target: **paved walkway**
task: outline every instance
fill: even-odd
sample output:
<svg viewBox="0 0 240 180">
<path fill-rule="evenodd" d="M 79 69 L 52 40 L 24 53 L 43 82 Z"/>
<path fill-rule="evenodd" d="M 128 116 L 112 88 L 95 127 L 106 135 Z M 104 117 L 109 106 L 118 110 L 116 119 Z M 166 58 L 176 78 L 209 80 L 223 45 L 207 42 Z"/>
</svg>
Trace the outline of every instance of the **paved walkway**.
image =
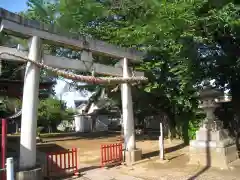
<svg viewBox="0 0 240 180">
<path fill-rule="evenodd" d="M 85 172 L 81 174 L 81 177 L 71 178 L 67 179 L 70 180 L 70 179 L 74 180 L 143 180 L 143 178 L 138 178 L 130 175 L 124 174 L 123 174 L 119 172 L 114 168 L 115 169 L 111 169 L 97 168 L 99 169 L 90 170 Z"/>
<path fill-rule="evenodd" d="M 78 180 L 144 180 L 141 178 L 139 178 L 128 175 L 124 175 L 116 172 L 107 172 L 103 170 L 100 171 L 102 172 L 97 171 L 91 172 L 93 173 L 88 173 L 79 178 Z"/>
<path fill-rule="evenodd" d="M 123 166 L 120 166 L 122 167 L 106 169 L 102 168 L 98 168 L 90 170 L 88 170 L 82 173 L 81 177 L 73 178 L 68 179 L 68 180 L 72 179 L 73 180 L 240 180 L 240 178 L 239 174 L 234 174 L 231 170 L 223 171 L 218 171 L 210 169 L 203 173 L 198 175 L 199 170 L 194 171 L 196 172 L 189 173 L 189 171 L 178 171 L 181 169 L 159 169 L 158 171 L 154 171 L 154 172 L 148 169 L 139 167 L 135 168 L 131 168 Z"/>
</svg>

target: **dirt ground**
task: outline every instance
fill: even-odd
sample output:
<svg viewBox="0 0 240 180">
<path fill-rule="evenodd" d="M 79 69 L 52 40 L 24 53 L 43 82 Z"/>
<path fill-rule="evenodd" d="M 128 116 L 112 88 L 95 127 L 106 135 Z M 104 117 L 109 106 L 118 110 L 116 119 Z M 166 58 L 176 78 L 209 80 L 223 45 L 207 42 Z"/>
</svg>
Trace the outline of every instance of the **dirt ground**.
<svg viewBox="0 0 240 180">
<path fill-rule="evenodd" d="M 120 135 L 116 134 L 111 134 L 110 137 L 86 138 L 69 137 L 59 138 L 47 138 L 43 140 L 48 142 L 46 143 L 38 144 L 38 150 L 43 152 L 60 151 L 73 148 L 78 148 L 78 154 L 80 163 L 86 164 L 90 164 L 99 165 L 100 161 L 100 149 L 101 145 L 116 143 L 120 142 Z M 151 141 L 147 136 L 143 138 L 137 138 L 136 147 L 142 149 L 143 159 L 150 159 L 159 155 L 159 146 L 157 138 L 151 137 Z M 171 160 L 184 154 L 182 151 L 187 148 L 180 140 L 175 140 L 170 143 L 167 140 L 165 143 L 165 147 L 166 157 Z"/>
<path fill-rule="evenodd" d="M 240 179 L 240 162 L 235 163 L 229 170 L 222 170 L 211 168 L 207 168 L 196 165 L 197 166 L 188 165 L 188 146 L 184 146 L 183 142 L 179 140 L 174 140 L 170 142 L 167 139 L 165 142 L 165 156 L 168 162 L 164 163 L 160 162 L 158 155 L 159 153 L 158 148 L 159 150 L 158 140 L 149 138 L 142 138 L 141 140 L 137 140 L 136 147 L 142 149 L 143 155 L 143 160 L 135 164 L 131 167 L 122 166 L 118 167 L 114 167 L 114 170 L 118 172 L 118 173 L 131 175 L 133 177 L 138 177 L 144 179 L 164 179 L 163 177 L 168 177 L 166 179 L 185 179 L 183 180 L 199 179 L 230 180 L 235 180 Z M 100 164 L 100 146 L 103 144 L 117 143 L 119 139 L 119 134 L 114 134 L 116 135 L 111 134 L 110 137 L 81 138 L 76 137 L 74 138 L 72 137 L 44 139 L 48 143 L 38 144 L 38 150 L 44 152 L 55 151 L 67 149 L 70 149 L 74 147 L 78 148 L 78 159 L 80 166 L 80 172 L 89 170 L 99 168 Z"/>
</svg>

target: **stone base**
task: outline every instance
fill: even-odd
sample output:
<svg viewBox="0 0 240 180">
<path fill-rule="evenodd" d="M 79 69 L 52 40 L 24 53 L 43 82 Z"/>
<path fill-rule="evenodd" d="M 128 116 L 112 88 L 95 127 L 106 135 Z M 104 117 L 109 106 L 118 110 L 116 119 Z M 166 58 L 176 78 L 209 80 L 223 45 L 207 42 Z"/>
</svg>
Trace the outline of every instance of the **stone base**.
<svg viewBox="0 0 240 180">
<path fill-rule="evenodd" d="M 125 155 L 125 163 L 128 165 L 134 164 L 133 163 L 141 160 L 142 158 L 142 150 L 140 149 L 135 149 L 137 150 L 128 151 L 124 151 Z"/>
<path fill-rule="evenodd" d="M 228 130 L 224 129 L 221 129 L 217 131 L 212 131 L 204 128 L 200 128 L 196 133 L 196 140 L 199 141 L 215 141 L 219 142 L 227 139 L 229 140 L 233 140 L 230 138 L 229 139 L 229 134 Z"/>
<path fill-rule="evenodd" d="M 16 180 L 43 180 L 42 172 L 41 168 L 37 168 L 35 169 L 23 171 L 20 171 L 16 173 Z"/>
<path fill-rule="evenodd" d="M 196 133 L 196 140 L 190 141 L 190 160 L 189 164 L 199 164 L 205 166 L 215 167 L 223 169 L 227 169 L 229 164 L 230 163 L 238 159 L 238 153 L 235 141 L 234 139 L 230 138 L 228 131 L 224 129 L 221 129 L 217 131 L 212 131 L 204 128 L 200 128 Z"/>
<path fill-rule="evenodd" d="M 190 144 L 190 159 L 189 164 L 199 164 L 204 166 L 215 167 L 223 169 L 228 169 L 228 164 L 238 159 L 238 155 L 236 146 L 235 144 L 231 144 L 227 146 L 217 146 L 213 147 L 213 145 L 223 145 L 224 143 L 207 142 L 196 141 L 192 141 Z"/>
</svg>

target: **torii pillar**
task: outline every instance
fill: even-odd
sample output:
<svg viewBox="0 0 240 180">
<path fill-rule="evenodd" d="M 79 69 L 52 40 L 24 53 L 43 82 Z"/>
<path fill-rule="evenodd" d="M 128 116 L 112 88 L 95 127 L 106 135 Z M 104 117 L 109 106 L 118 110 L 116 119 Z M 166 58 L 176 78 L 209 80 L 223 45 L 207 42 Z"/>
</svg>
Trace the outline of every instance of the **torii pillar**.
<svg viewBox="0 0 240 180">
<path fill-rule="evenodd" d="M 40 69 L 35 65 L 29 62 L 28 61 L 26 68 L 24 83 L 23 94 L 22 112 L 21 123 L 20 151 L 20 156 L 19 167 L 20 171 L 17 173 L 16 180 L 42 180 L 41 172 L 41 168 L 38 168 L 36 164 L 36 141 L 37 119 L 38 101 L 39 87 Z M 29 45 L 29 53 L 28 58 L 39 63 L 41 59 L 41 39 L 36 36 L 31 38 Z"/>
<path fill-rule="evenodd" d="M 132 95 L 131 92 L 131 85 L 127 83 L 123 83 L 121 88 L 122 108 L 123 127 L 124 131 L 124 135 L 125 155 L 125 159 L 126 163 L 131 165 L 133 163 L 137 161 L 141 160 L 142 153 L 142 149 L 136 149 L 135 134 L 135 125 L 133 113 Z M 122 61 L 123 75 L 124 78 L 133 76 L 132 75 L 132 73 L 128 67 L 128 61 L 125 57 Z"/>
</svg>

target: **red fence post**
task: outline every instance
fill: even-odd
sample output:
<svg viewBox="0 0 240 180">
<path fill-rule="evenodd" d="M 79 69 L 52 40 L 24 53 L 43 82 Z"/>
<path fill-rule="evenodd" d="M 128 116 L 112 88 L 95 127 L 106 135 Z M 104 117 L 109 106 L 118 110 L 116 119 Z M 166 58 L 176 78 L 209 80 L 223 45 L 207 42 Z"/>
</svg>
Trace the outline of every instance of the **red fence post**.
<svg viewBox="0 0 240 180">
<path fill-rule="evenodd" d="M 70 168 L 70 155 L 69 150 L 67 154 L 68 156 L 68 168 Z"/>
<path fill-rule="evenodd" d="M 119 151 L 120 155 L 119 153 L 120 157 L 120 161 L 124 160 L 123 159 L 122 152 L 122 144 L 120 144 Z"/>
<path fill-rule="evenodd" d="M 101 145 L 101 167 L 103 167 L 103 145 Z"/>
<path fill-rule="evenodd" d="M 2 130 L 1 134 L 2 132 L 1 136 L 2 135 L 1 141 L 2 140 L 1 145 L 1 149 L 2 155 L 1 153 L 2 162 L 1 164 L 2 168 L 5 168 L 6 160 L 6 144 L 7 128 L 7 121 L 6 119 L 2 119 Z M 6 179 L 6 175 L 4 171 L 2 173 L 2 179 L 4 180 Z"/>
<path fill-rule="evenodd" d="M 60 152 L 59 156 L 60 154 L 60 168 L 63 169 L 62 164 L 62 154 Z"/>
<path fill-rule="evenodd" d="M 77 162 L 78 158 L 78 149 L 77 148 L 73 148 L 75 149 L 75 160 L 76 166 L 75 164 L 76 170 L 75 171 L 75 175 L 78 175 L 78 160 Z"/>
<path fill-rule="evenodd" d="M 48 177 L 49 175 L 49 156 L 47 152 L 46 157 L 46 164 L 47 162 L 46 167 L 46 173 Z"/>
<path fill-rule="evenodd" d="M 74 167 L 74 148 L 73 147 L 71 151 L 72 159 L 72 167 Z M 69 151 L 69 153 L 70 153 L 70 152 Z M 76 168 L 74 168 L 74 169 L 75 169 Z"/>
<path fill-rule="evenodd" d="M 110 144 L 109 146 L 110 154 L 110 160 L 108 161 L 113 161 L 112 152 L 112 150 L 114 146 L 114 144 Z"/>
</svg>

